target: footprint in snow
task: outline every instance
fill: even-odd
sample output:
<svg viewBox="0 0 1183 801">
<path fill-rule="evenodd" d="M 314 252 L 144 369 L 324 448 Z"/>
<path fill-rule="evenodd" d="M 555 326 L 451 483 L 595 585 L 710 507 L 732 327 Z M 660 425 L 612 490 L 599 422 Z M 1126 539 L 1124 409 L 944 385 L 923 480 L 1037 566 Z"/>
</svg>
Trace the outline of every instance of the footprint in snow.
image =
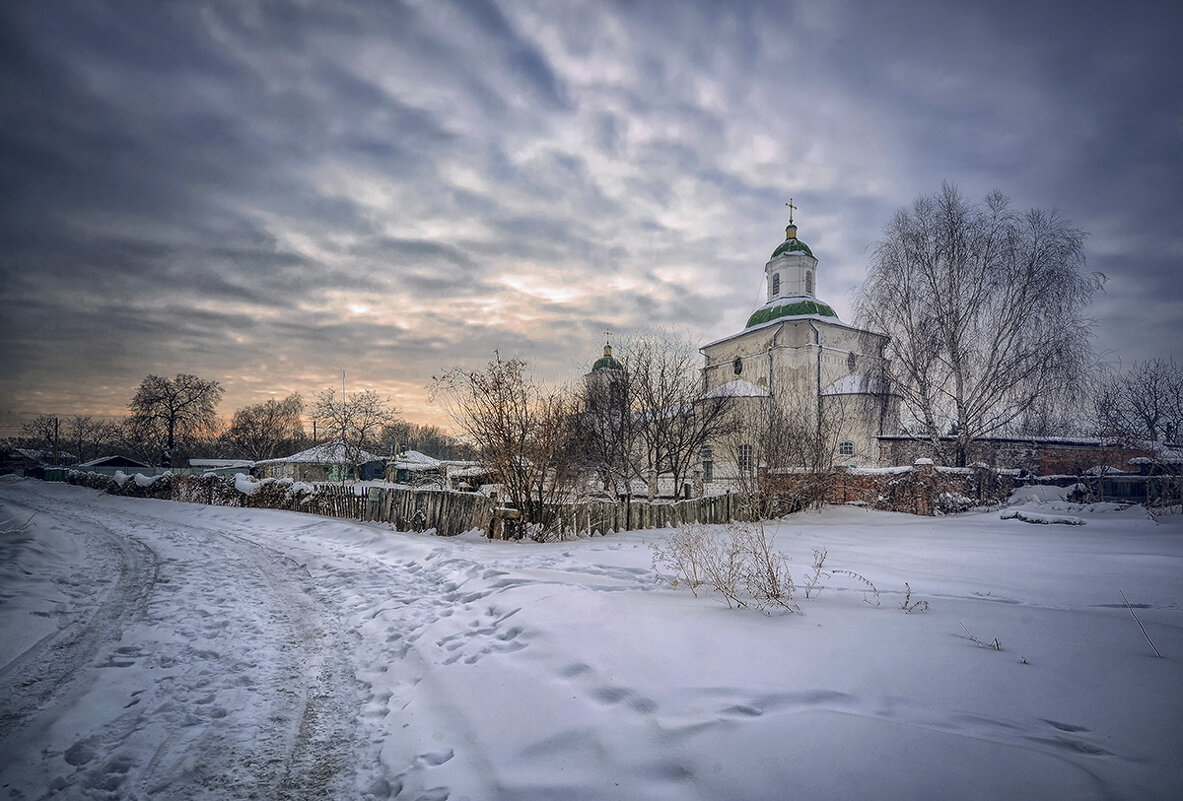
<svg viewBox="0 0 1183 801">
<path fill-rule="evenodd" d="M 441 765 L 451 760 L 454 756 L 454 749 L 449 748 L 445 750 L 424 753 L 417 756 L 415 760 L 417 765 L 433 767 Z"/>
</svg>

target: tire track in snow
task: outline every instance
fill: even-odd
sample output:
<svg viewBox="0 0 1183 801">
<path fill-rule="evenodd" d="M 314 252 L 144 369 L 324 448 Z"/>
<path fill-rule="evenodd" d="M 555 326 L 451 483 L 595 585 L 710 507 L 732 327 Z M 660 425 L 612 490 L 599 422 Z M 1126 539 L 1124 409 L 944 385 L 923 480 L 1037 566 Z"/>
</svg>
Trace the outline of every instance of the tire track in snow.
<svg viewBox="0 0 1183 801">
<path fill-rule="evenodd" d="M 112 498 L 72 489 L 65 505 L 60 488 L 24 488 L 22 505 L 40 510 L 38 520 L 66 528 L 78 539 L 102 543 L 123 558 L 108 595 L 64 629 L 33 647 L 5 670 L 5 743 L 21 743 L 23 760 L 37 761 L 38 787 L 6 788 L 11 797 L 35 797 L 46 789 L 82 797 L 139 794 L 194 798 L 244 797 L 283 798 L 335 797 L 352 764 L 357 688 L 349 660 L 348 634 L 300 565 L 282 553 L 234 533 L 203 525 L 198 516 L 154 507 L 155 502 Z M 140 685 L 132 687 L 124 676 L 139 676 Z M 106 565 L 95 564 L 93 574 L 101 575 Z"/>
<path fill-rule="evenodd" d="M 83 666 L 94 659 L 107 644 L 118 639 L 123 628 L 142 608 L 154 586 L 159 566 L 158 557 L 152 549 L 139 540 L 118 534 L 99 522 L 71 514 L 64 514 L 87 536 L 78 538 L 98 572 L 115 575 L 105 586 L 95 586 L 84 609 L 79 610 L 67 624 L 47 635 L 8 663 L 0 672 L 0 752 L 10 753 L 11 744 L 20 740 L 32 729 L 44 728 L 73 697 L 69 686 L 78 679 Z M 34 513 L 39 507 L 9 497 L 9 503 Z"/>
</svg>

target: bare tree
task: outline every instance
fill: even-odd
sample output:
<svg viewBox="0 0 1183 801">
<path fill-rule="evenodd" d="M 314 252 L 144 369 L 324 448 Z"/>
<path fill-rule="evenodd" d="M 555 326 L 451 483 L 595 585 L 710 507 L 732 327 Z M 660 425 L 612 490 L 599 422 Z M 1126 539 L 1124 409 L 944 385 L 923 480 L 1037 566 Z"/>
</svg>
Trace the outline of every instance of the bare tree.
<svg viewBox="0 0 1183 801">
<path fill-rule="evenodd" d="M 1098 425 L 1111 436 L 1134 441 L 1153 442 L 1176 441 L 1183 429 L 1183 371 L 1172 360 L 1154 359 L 1136 363 L 1126 370 L 1113 371 L 1099 381 L 1093 393 Z"/>
<path fill-rule="evenodd" d="M 686 339 L 660 332 L 633 340 L 625 344 L 623 361 L 629 374 L 631 401 L 638 424 L 639 441 L 644 445 L 647 468 L 672 477 L 675 487 L 681 487 L 693 467 L 699 463 L 702 447 L 723 435 L 732 421 L 729 415 L 734 399 L 724 394 L 707 394 L 701 372 L 701 358 L 696 348 Z"/>
<path fill-rule="evenodd" d="M 817 404 L 812 394 L 800 389 L 794 393 L 784 393 L 778 398 L 745 399 L 736 404 L 733 428 L 723 440 L 729 458 L 740 468 L 736 476 L 739 493 L 747 501 L 752 519 L 762 519 L 813 505 L 820 505 L 831 482 L 838 445 L 845 435 L 846 406 L 837 402 Z"/>
<path fill-rule="evenodd" d="M 1088 323 L 1083 308 L 1103 283 L 1103 275 L 1084 275 L 1083 235 L 1058 212 L 1034 209 L 1021 213 L 1011 211 L 1007 198 L 994 191 L 980 206 L 967 203 L 953 185 L 945 184 L 936 195 L 918 197 L 911 210 L 901 209 L 886 227 L 857 302 L 859 323 L 890 335 L 889 355 L 893 369 L 893 387 L 911 420 L 907 428 L 931 441 L 936 452 L 962 466 L 972 442 L 1006 430 L 1039 401 L 1069 391 L 1090 359 Z M 946 452 L 940 437 L 953 434 L 952 453 Z"/>
<path fill-rule="evenodd" d="M 371 390 L 358 391 L 338 396 L 334 388 L 330 387 L 318 393 L 313 409 L 314 416 L 342 445 L 346 464 L 356 479 L 362 452 L 377 440 L 382 428 L 397 419 L 397 412 L 391 405 L 390 399 Z"/>
<path fill-rule="evenodd" d="M 216 408 L 225 392 L 218 382 L 187 374 L 179 374 L 173 379 L 148 374 L 143 380 L 129 404 L 130 411 L 129 432 L 134 439 L 150 448 L 152 453 L 159 454 L 161 464 L 169 467 L 178 443 L 190 441 L 203 434 L 208 433 L 217 427 Z"/>
<path fill-rule="evenodd" d="M 436 426 L 420 424 L 400 420 L 384 427 L 378 441 L 381 453 L 394 454 L 399 451 L 412 449 L 441 460 L 472 460 L 476 455 L 474 448 Z"/>
<path fill-rule="evenodd" d="M 21 430 L 22 437 L 27 447 L 45 451 L 52 451 L 60 437 L 60 426 L 58 418 L 54 415 L 42 414 L 23 424 Z"/>
<path fill-rule="evenodd" d="M 470 371 L 454 368 L 435 380 L 433 399 L 441 403 L 457 426 L 478 447 L 480 463 L 496 477 L 510 503 L 519 511 L 527 528 L 548 524 L 544 505 L 569 498 L 579 479 L 579 465 L 570 435 L 575 408 L 567 392 L 543 386 L 528 373 L 526 363 L 517 359 L 502 360 L 498 354 L 481 371 Z"/>
<path fill-rule="evenodd" d="M 575 420 L 585 465 L 603 489 L 619 496 L 631 495 L 631 481 L 642 478 L 645 461 L 645 449 L 642 444 L 641 431 L 643 420 L 630 366 L 621 363 L 619 368 L 594 371 L 586 377 L 578 398 L 579 408 Z"/>
<path fill-rule="evenodd" d="M 294 393 L 281 400 L 269 399 L 261 403 L 245 406 L 236 411 L 227 432 L 227 438 L 233 446 L 254 461 L 280 456 L 282 450 L 297 450 L 304 441 L 305 433 L 302 418 L 304 404 L 301 395 Z"/>
<path fill-rule="evenodd" d="M 65 438 L 75 450 L 79 462 L 83 462 L 100 455 L 101 448 L 117 442 L 119 438 L 119 425 L 109 420 L 96 419 L 89 415 L 74 415 L 64 424 Z"/>
</svg>

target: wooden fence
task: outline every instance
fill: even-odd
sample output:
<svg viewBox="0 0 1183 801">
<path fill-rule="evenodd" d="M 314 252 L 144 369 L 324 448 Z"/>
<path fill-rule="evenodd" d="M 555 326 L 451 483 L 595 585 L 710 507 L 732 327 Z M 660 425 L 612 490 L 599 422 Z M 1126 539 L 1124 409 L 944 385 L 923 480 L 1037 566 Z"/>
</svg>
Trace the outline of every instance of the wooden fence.
<svg viewBox="0 0 1183 801">
<path fill-rule="evenodd" d="M 165 499 L 214 505 L 282 509 L 332 517 L 388 523 L 399 531 L 434 531 L 441 536 L 454 536 L 474 528 L 488 533 L 495 503 L 482 494 L 440 490 L 424 490 L 394 487 L 370 487 L 323 483 L 312 486 L 280 480 L 249 481 L 249 493 L 235 478 L 213 475 L 163 475 L 146 478 L 126 477 L 120 482 L 111 476 L 70 470 L 66 480 L 119 495 Z M 595 502 L 548 505 L 532 510 L 532 517 L 558 536 L 605 534 L 618 531 L 660 528 L 690 523 L 727 523 L 738 513 L 739 503 L 733 496 L 727 495 L 672 502 L 649 503 L 645 501 Z"/>
<path fill-rule="evenodd" d="M 367 488 L 364 496 L 348 486 L 320 484 L 302 508 L 306 511 L 322 515 L 388 523 L 401 531 L 422 531 L 430 529 L 443 536 L 453 536 L 472 529 L 487 531 L 495 504 L 481 494 L 439 490 L 412 490 L 396 488 Z M 563 536 L 605 534 L 618 531 L 661 528 L 690 523 L 726 523 L 732 519 L 732 496 L 725 495 L 670 503 L 649 503 L 645 501 L 591 502 L 547 505 L 536 511 L 536 519 Z"/>
</svg>

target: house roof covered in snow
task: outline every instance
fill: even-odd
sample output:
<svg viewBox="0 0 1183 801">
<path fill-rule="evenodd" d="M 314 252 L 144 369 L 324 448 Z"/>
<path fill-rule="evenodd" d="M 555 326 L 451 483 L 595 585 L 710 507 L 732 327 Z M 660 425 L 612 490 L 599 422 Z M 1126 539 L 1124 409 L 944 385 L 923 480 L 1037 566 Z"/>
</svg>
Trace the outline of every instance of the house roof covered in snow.
<svg viewBox="0 0 1183 801">
<path fill-rule="evenodd" d="M 290 456 L 260 461 L 254 464 L 261 465 L 287 463 L 314 464 L 346 464 L 350 461 L 342 441 L 334 441 L 322 443 Z M 364 463 L 378 461 L 383 461 L 383 458 L 362 449 L 358 456 L 358 463 Z"/>
<path fill-rule="evenodd" d="M 427 470 L 440 468 L 442 463 L 438 460 L 430 456 L 414 450 L 407 450 L 401 454 L 393 463 L 394 468 L 402 470 Z"/>
<path fill-rule="evenodd" d="M 126 456 L 118 455 L 107 455 L 109 456 L 100 457 L 78 465 L 78 467 L 150 467 L 150 465 Z"/>
<path fill-rule="evenodd" d="M 29 448 L 15 448 L 14 452 L 32 461 L 44 464 L 49 464 L 55 460 L 55 455 L 53 450 L 41 450 Z M 73 461 L 76 457 L 72 454 L 59 450 L 56 455 L 57 461 Z"/>
</svg>

